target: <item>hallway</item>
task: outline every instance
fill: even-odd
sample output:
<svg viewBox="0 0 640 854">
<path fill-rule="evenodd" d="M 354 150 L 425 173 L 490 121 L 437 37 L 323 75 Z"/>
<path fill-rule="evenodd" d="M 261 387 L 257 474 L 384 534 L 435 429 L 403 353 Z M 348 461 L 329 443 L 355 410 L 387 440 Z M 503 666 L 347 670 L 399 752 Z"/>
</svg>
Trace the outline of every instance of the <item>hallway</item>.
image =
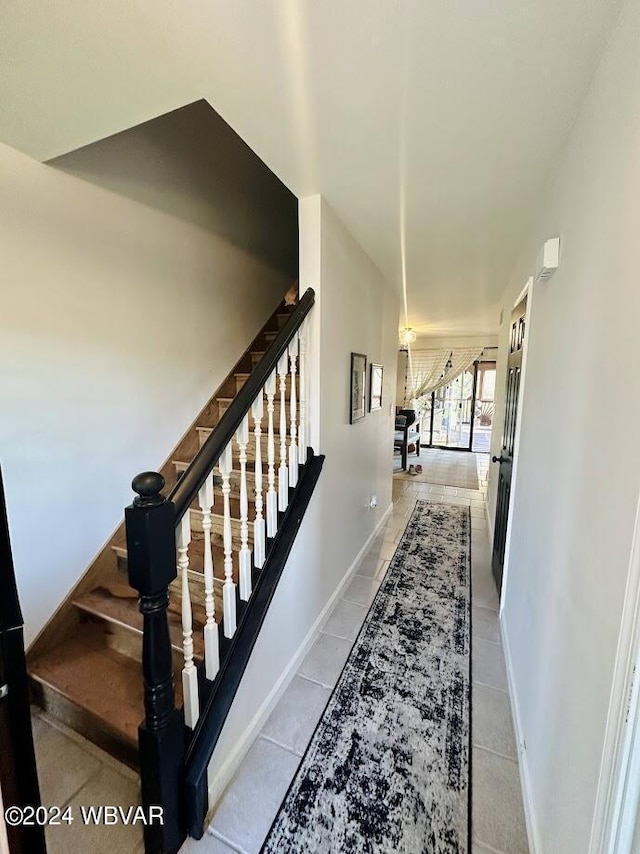
<svg viewBox="0 0 640 854">
<path fill-rule="evenodd" d="M 322 631 L 249 752 L 216 809 L 208 833 L 200 843 L 189 839 L 181 851 L 195 854 L 209 852 L 258 852 L 293 778 L 391 560 L 414 507 L 416 499 L 470 506 L 472 525 L 472 752 L 471 775 L 472 799 L 472 854 L 529 854 L 522 804 L 517 754 L 498 619 L 498 600 L 490 569 L 490 557 L 484 505 L 484 491 L 416 482 L 417 478 L 395 478 L 393 512 L 327 620 Z M 470 455 L 447 452 L 458 459 Z M 250 815 L 245 808 L 251 802 Z"/>
</svg>

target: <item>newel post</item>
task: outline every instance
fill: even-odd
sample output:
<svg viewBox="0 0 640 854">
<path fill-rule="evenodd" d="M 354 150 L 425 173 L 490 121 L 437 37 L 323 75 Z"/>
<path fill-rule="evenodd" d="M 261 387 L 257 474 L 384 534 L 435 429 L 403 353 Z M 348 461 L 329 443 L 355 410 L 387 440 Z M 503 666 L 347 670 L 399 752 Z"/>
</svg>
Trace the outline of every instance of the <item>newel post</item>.
<svg viewBox="0 0 640 854">
<path fill-rule="evenodd" d="M 175 854 L 185 840 L 181 798 L 185 749 L 184 723 L 181 712 L 175 706 L 172 654 L 167 616 L 169 584 L 177 577 L 175 542 L 175 516 L 173 504 L 160 493 L 166 481 L 157 472 L 145 472 L 135 477 L 131 486 L 138 495 L 125 511 L 129 583 L 139 594 L 139 608 L 143 618 L 143 668 L 145 717 L 139 728 L 139 749 L 142 801 L 147 817 L 151 807 L 162 807 L 162 824 L 158 818 L 144 827 L 145 851 L 149 854 Z"/>
</svg>

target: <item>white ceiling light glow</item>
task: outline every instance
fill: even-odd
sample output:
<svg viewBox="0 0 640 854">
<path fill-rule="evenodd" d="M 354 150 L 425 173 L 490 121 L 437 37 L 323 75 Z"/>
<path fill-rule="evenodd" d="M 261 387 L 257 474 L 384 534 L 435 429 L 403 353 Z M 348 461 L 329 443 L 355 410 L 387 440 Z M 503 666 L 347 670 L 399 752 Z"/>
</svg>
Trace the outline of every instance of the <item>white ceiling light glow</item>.
<svg viewBox="0 0 640 854">
<path fill-rule="evenodd" d="M 400 342 L 402 346 L 407 346 L 415 342 L 417 336 L 415 331 L 411 327 L 407 327 L 402 329 L 400 333 Z"/>
</svg>

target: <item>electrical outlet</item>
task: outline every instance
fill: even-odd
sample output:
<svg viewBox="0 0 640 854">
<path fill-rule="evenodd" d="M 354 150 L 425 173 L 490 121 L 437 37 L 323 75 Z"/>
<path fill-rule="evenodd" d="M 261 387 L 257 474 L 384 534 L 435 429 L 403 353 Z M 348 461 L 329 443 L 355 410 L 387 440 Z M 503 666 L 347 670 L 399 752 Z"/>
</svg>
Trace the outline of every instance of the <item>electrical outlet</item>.
<svg viewBox="0 0 640 854">
<path fill-rule="evenodd" d="M 378 498 L 375 494 L 371 496 L 369 504 L 369 508 L 372 510 L 376 509 L 378 505 Z"/>
</svg>

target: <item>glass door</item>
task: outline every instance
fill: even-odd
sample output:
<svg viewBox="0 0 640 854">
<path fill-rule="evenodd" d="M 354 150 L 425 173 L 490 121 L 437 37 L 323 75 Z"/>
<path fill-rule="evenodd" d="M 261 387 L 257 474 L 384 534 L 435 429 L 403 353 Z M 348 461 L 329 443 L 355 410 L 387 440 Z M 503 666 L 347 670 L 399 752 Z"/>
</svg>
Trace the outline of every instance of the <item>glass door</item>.
<svg viewBox="0 0 640 854">
<path fill-rule="evenodd" d="M 476 402 L 474 417 L 473 442 L 472 451 L 489 453 L 491 444 L 491 434 L 495 411 L 496 362 L 480 362 L 478 366 Z"/>
<path fill-rule="evenodd" d="M 448 384 L 434 392 L 432 396 L 431 435 L 431 445 L 450 449 L 471 450 L 473 427 L 473 416 L 475 400 L 475 388 L 476 364 L 465 371 Z"/>
</svg>

